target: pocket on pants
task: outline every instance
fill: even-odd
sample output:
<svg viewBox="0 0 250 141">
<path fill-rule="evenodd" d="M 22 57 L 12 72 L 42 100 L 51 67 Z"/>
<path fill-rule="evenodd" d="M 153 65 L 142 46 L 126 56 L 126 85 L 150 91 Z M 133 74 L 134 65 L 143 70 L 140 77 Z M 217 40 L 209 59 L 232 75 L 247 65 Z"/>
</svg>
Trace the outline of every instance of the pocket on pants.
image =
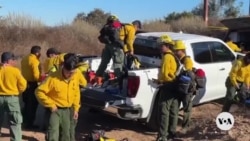
<svg viewBox="0 0 250 141">
<path fill-rule="evenodd" d="M 8 109 L 8 111 L 11 112 L 20 112 L 21 111 L 20 106 L 19 97 L 15 96 L 11 97 L 8 97 L 7 101 L 8 105 L 7 103 Z"/>
<path fill-rule="evenodd" d="M 11 111 L 10 113 L 9 111 L 8 117 L 9 115 L 9 120 L 11 125 L 20 124 L 23 122 L 23 118 L 22 117 L 21 112 Z"/>
</svg>

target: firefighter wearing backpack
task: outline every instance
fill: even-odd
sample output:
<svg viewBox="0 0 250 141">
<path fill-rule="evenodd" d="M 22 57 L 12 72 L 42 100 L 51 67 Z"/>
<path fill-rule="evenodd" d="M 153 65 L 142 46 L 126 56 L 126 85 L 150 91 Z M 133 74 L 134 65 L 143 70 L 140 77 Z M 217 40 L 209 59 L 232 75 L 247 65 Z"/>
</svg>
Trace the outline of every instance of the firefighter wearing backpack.
<svg viewBox="0 0 250 141">
<path fill-rule="evenodd" d="M 177 63 L 173 54 L 172 49 L 174 43 L 171 38 L 167 35 L 163 35 L 158 39 L 159 46 L 163 55 L 162 60 L 161 67 L 158 80 L 153 80 L 157 82 L 155 83 L 163 84 L 160 89 L 160 111 L 160 127 L 157 141 L 167 141 L 168 138 L 175 138 L 176 136 L 176 130 L 178 119 L 179 105 L 178 98 L 175 93 L 174 87 L 175 83 L 174 82 L 176 77 L 175 72 L 176 74 L 178 64 Z"/>
<path fill-rule="evenodd" d="M 185 49 L 186 49 L 185 45 L 182 40 L 177 40 L 175 43 L 174 48 L 175 54 L 180 61 L 183 65 L 184 69 L 189 75 L 191 79 L 191 83 L 190 88 L 187 94 L 180 94 L 180 103 L 181 101 L 183 105 L 183 109 L 184 113 L 182 124 L 183 131 L 186 132 L 186 129 L 189 127 L 191 118 L 192 103 L 193 93 L 194 93 L 196 88 L 195 81 L 195 75 L 193 71 L 193 62 L 189 56 L 186 56 Z"/>
<path fill-rule="evenodd" d="M 107 19 L 107 22 L 101 30 L 100 32 L 100 36 L 98 38 L 101 43 L 105 44 L 105 48 L 103 49 L 101 59 L 102 57 L 101 62 L 97 71 L 96 72 L 96 82 L 97 86 L 101 86 L 103 82 L 103 75 L 107 67 L 107 65 L 110 61 L 110 59 L 113 59 L 113 62 L 114 72 L 117 78 L 118 82 L 121 78 L 123 73 L 124 60 L 125 56 L 124 52 L 125 52 L 129 54 L 133 54 L 133 44 L 135 37 L 136 30 L 140 28 L 141 26 L 140 22 L 138 21 L 133 22 L 133 24 L 129 24 L 123 25 L 116 16 L 112 15 Z"/>
<path fill-rule="evenodd" d="M 229 76 L 226 81 L 226 86 L 227 90 L 225 100 L 225 102 L 222 109 L 223 112 L 229 112 L 231 106 L 233 102 L 233 99 L 236 94 L 236 92 L 240 90 L 241 86 L 242 86 L 248 72 L 250 72 L 250 53 L 248 53 L 242 58 L 241 58 L 236 61 L 235 61 L 229 74 Z"/>
</svg>

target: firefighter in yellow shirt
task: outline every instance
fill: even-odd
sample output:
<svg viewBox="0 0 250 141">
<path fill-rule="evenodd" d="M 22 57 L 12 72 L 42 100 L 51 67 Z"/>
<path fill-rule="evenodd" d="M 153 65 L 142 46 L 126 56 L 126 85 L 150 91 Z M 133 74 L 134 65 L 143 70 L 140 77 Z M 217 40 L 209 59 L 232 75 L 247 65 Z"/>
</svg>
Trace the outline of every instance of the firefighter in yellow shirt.
<svg viewBox="0 0 250 141">
<path fill-rule="evenodd" d="M 56 60 L 59 53 L 55 48 L 49 48 L 46 53 L 47 59 L 45 60 L 44 67 L 45 73 L 48 74 L 51 72 L 55 72 L 56 70 L 55 65 L 58 65 L 56 64 L 55 64 L 55 60 Z"/>
<path fill-rule="evenodd" d="M 185 49 L 186 51 L 186 49 L 185 45 L 182 40 L 178 40 L 175 42 L 174 49 L 175 53 L 178 59 L 180 60 L 181 64 L 183 64 L 184 70 L 188 73 L 192 80 L 190 91 L 189 90 L 188 94 L 180 94 L 180 101 L 182 102 L 183 106 L 183 110 L 184 112 L 182 124 L 183 132 L 186 132 L 186 130 L 190 125 L 191 116 L 192 104 L 193 94 L 195 91 L 196 86 L 195 83 L 195 75 L 192 70 L 193 70 L 193 62 L 189 56 L 186 56 Z"/>
<path fill-rule="evenodd" d="M 78 118 L 78 114 L 80 106 L 80 90 L 79 85 L 84 83 L 86 87 L 86 80 L 77 68 L 77 63 L 78 63 L 76 55 L 71 53 L 69 53 L 64 56 L 64 60 L 63 64 L 61 68 L 55 72 L 49 75 L 47 79 L 37 88 L 36 92 L 36 96 L 39 102 L 45 107 L 50 108 L 50 115 L 48 131 L 48 141 L 58 141 L 60 136 L 61 141 L 71 141 L 71 137 L 70 132 L 72 117 L 76 121 Z M 73 112 L 71 111 L 73 106 Z"/>
<path fill-rule="evenodd" d="M 222 109 L 223 112 L 229 112 L 231 106 L 233 101 L 233 99 L 236 93 L 236 91 L 240 90 L 241 86 L 242 86 L 244 81 L 245 81 L 247 75 L 250 71 L 250 53 L 247 53 L 244 57 L 239 59 L 236 61 L 235 61 L 229 74 L 229 76 L 226 81 L 226 87 L 227 89 L 225 102 Z"/>
<path fill-rule="evenodd" d="M 133 55 L 134 53 L 133 45 L 135 37 L 135 34 L 138 29 L 141 28 L 141 22 L 137 20 L 133 22 L 131 23 L 133 24 L 128 24 L 124 26 L 122 26 L 119 33 L 120 37 L 120 41 L 124 43 L 124 44 L 123 48 L 113 44 L 105 44 L 105 48 L 103 49 L 102 54 L 101 62 L 96 72 L 96 86 L 101 86 L 103 82 L 103 76 L 108 64 L 112 58 L 113 60 L 113 62 L 114 72 L 119 82 L 121 79 L 123 71 L 124 64 L 125 54 Z M 113 22 L 119 22 L 120 24 L 118 17 L 111 15 L 107 20 L 107 24 L 109 24 Z"/>
<path fill-rule="evenodd" d="M 40 80 L 41 72 L 40 63 L 39 59 L 41 55 L 41 47 L 39 46 L 32 46 L 31 51 L 30 49 L 30 54 L 24 57 L 21 61 L 21 70 L 22 74 L 26 80 L 28 84 L 27 88 L 23 93 L 23 103 L 24 101 L 23 116 L 24 128 L 29 129 L 37 128 L 37 126 L 33 125 L 36 117 L 36 111 L 38 106 L 38 102 L 34 94 L 35 90 L 37 87 Z"/>
<path fill-rule="evenodd" d="M 0 67 L 0 114 L 0 130 L 3 120 L 5 111 L 8 115 L 8 120 L 10 124 L 10 131 L 11 139 L 9 140 L 18 141 L 22 141 L 22 131 L 21 127 L 22 121 L 22 115 L 19 100 L 19 95 L 26 89 L 27 83 L 23 76 L 22 75 L 20 70 L 15 67 L 16 63 L 14 54 L 10 52 L 3 52 L 1 56 L 1 63 L 2 63 Z"/>
<path fill-rule="evenodd" d="M 226 42 L 226 43 L 233 51 L 237 52 L 241 52 L 242 50 L 242 49 L 238 47 L 235 43 L 233 43 L 232 39 L 229 37 Z"/>
<path fill-rule="evenodd" d="M 177 67 L 177 63 L 175 59 L 174 55 L 172 51 L 174 43 L 171 38 L 167 35 L 163 35 L 159 38 L 158 42 L 162 53 L 163 54 L 162 59 L 161 68 L 159 72 L 159 77 L 157 81 L 158 83 L 162 83 L 163 85 L 160 89 L 160 98 L 162 102 L 160 104 L 161 108 L 160 123 L 160 127 L 158 135 L 158 141 L 164 141 L 170 138 L 175 138 L 176 136 L 176 130 L 178 119 L 179 105 L 178 98 L 175 93 L 174 89 L 174 85 L 175 85 L 174 81 L 176 77 Z"/>
</svg>

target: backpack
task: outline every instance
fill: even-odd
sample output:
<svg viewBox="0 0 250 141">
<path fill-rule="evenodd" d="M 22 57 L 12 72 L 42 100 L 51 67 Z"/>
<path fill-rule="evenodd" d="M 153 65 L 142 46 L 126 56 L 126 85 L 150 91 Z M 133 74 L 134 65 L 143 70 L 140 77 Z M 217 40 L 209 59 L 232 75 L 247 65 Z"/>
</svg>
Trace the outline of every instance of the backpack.
<svg viewBox="0 0 250 141">
<path fill-rule="evenodd" d="M 124 43 L 120 38 L 120 31 L 124 25 L 118 21 L 113 21 L 112 23 L 108 23 L 104 25 L 100 31 L 100 36 L 99 34 L 98 39 L 101 43 L 106 44 L 111 44 L 119 48 L 123 48 L 124 44 Z"/>
<path fill-rule="evenodd" d="M 193 76 L 194 74 L 193 78 L 194 76 L 194 81 L 196 84 L 196 89 L 201 88 L 205 88 L 206 82 L 206 77 L 205 73 L 203 69 L 199 68 L 198 69 L 194 67 L 192 70 L 193 75 L 192 73 Z M 189 57 L 191 56 L 186 56 L 184 57 L 179 61 L 183 64 L 184 64 L 185 59 L 188 57 Z"/>
</svg>

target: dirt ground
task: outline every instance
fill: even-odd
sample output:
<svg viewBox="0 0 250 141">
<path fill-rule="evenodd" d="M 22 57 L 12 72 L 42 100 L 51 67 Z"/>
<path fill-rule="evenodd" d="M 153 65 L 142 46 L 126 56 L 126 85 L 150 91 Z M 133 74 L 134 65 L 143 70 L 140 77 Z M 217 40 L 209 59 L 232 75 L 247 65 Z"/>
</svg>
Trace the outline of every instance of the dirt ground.
<svg viewBox="0 0 250 141">
<path fill-rule="evenodd" d="M 193 108 L 193 116 L 192 120 L 193 122 L 192 126 L 189 131 L 185 134 L 179 133 L 179 141 L 250 141 L 250 110 L 244 110 L 235 105 L 232 107 L 231 111 L 234 115 L 235 121 L 234 127 L 229 131 L 225 132 L 220 130 L 216 127 L 215 119 L 221 109 L 221 105 L 217 102 L 211 102 Z M 96 129 L 102 129 L 106 131 L 105 134 L 107 137 L 116 139 L 118 141 L 124 138 L 128 138 L 131 141 L 154 141 L 156 137 L 156 132 L 151 132 L 146 126 L 141 123 L 134 121 L 122 120 L 107 114 L 97 112 L 99 113 L 88 112 L 88 108 L 82 108 L 80 114 L 80 118 L 77 129 L 77 141 L 84 141 L 86 136 L 91 130 Z M 43 132 L 39 131 L 23 131 L 23 141 L 44 141 L 45 136 Z M 2 130 L 2 137 L 0 137 L 0 141 L 9 141 L 9 131 L 7 128 L 6 123 Z M 38 125 L 42 123 L 42 109 L 40 106 L 38 112 L 38 117 L 36 122 Z M 182 111 L 180 113 L 180 121 L 181 119 Z M 178 132 L 182 129 L 178 127 Z"/>
</svg>

